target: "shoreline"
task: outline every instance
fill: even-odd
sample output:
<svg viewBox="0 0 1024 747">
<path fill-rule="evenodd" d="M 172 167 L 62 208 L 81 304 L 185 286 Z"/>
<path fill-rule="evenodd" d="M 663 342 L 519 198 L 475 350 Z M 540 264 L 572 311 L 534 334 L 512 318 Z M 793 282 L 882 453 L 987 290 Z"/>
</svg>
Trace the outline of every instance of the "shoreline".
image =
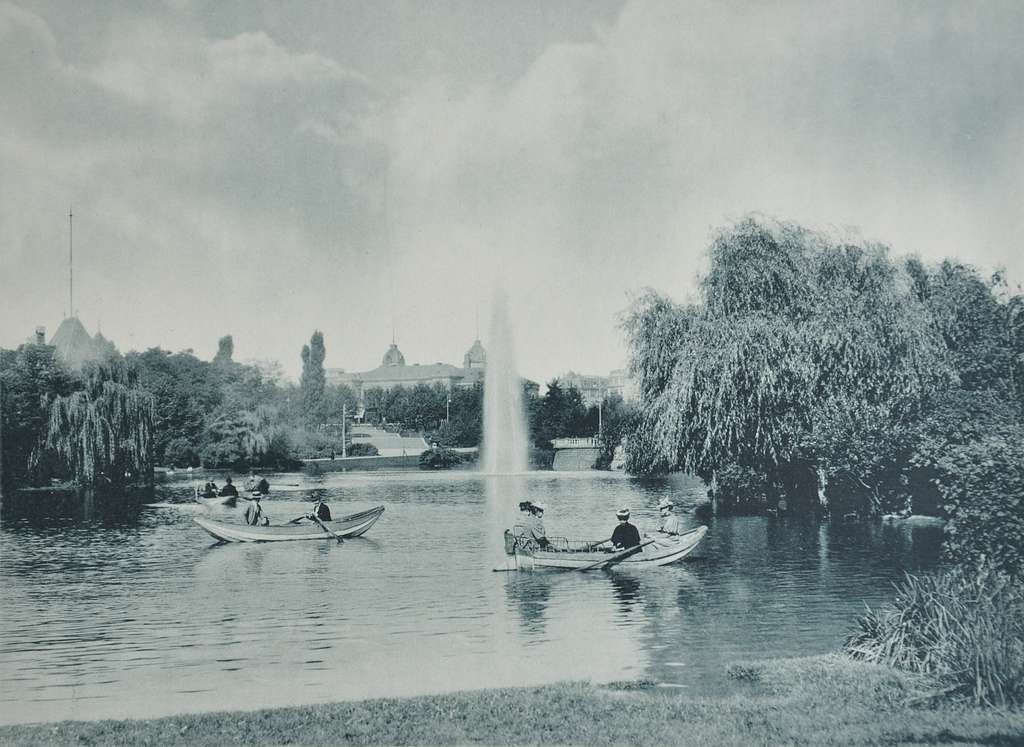
<svg viewBox="0 0 1024 747">
<path fill-rule="evenodd" d="M 837 653 L 820 656 L 733 664 L 727 669 L 739 692 L 717 697 L 684 696 L 645 681 L 604 684 L 571 682 L 535 687 L 478 690 L 407 698 L 391 698 L 245 711 L 199 713 L 139 720 L 69 721 L 0 727 L 0 745 L 103 744 L 216 745 L 232 744 L 381 745 L 414 744 L 671 744 L 714 745 L 784 744 L 976 743 L 1006 745 L 1024 742 L 1024 709 L 1005 711 L 937 700 L 926 679 L 882 666 L 855 662 Z"/>
</svg>

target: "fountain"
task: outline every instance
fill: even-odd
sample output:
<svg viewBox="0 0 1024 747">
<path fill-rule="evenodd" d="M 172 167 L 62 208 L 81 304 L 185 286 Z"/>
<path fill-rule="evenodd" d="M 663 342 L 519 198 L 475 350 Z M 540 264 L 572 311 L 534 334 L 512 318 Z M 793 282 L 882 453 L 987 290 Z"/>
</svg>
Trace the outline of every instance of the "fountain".
<svg viewBox="0 0 1024 747">
<path fill-rule="evenodd" d="M 483 459 L 484 471 L 490 475 L 511 475 L 525 472 L 527 468 L 527 427 L 523 408 L 522 383 L 516 366 L 514 343 L 508 315 L 507 298 L 502 291 L 496 290 L 493 304 L 484 394 L 484 416 Z"/>
<path fill-rule="evenodd" d="M 522 383 L 516 366 L 514 342 L 509 318 L 507 296 L 500 290 L 495 291 L 492 311 L 484 396 L 483 429 L 483 471 L 486 475 L 487 515 L 486 529 L 488 546 L 495 558 L 503 552 L 502 531 L 515 523 L 517 503 L 525 498 L 525 475 L 527 468 L 527 430 L 523 402 Z"/>
</svg>

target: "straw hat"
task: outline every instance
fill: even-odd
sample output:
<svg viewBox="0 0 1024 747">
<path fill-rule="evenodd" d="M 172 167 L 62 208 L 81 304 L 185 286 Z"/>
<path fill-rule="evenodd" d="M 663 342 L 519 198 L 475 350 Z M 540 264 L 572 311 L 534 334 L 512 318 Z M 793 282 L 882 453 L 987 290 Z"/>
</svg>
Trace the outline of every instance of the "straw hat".
<svg viewBox="0 0 1024 747">
<path fill-rule="evenodd" d="M 630 513 L 629 508 L 623 508 L 616 512 L 617 518 L 621 520 L 629 519 Z"/>
<path fill-rule="evenodd" d="M 543 512 L 546 510 L 546 504 L 542 503 L 533 503 L 532 506 L 534 509 Z"/>
<path fill-rule="evenodd" d="M 670 509 L 674 507 L 674 503 L 667 499 L 668 498 L 663 498 L 658 505 L 658 509 L 661 510 L 668 508 Z"/>
</svg>

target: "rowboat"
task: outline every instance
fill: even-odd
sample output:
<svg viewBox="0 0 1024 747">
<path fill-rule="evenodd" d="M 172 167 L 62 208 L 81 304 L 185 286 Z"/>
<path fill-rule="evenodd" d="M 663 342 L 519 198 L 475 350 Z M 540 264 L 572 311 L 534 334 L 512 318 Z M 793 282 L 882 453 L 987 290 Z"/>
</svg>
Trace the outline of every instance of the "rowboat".
<svg viewBox="0 0 1024 747">
<path fill-rule="evenodd" d="M 206 498 L 197 496 L 195 500 L 199 503 L 208 507 L 235 507 L 237 503 L 237 496 L 217 496 Z"/>
<path fill-rule="evenodd" d="M 368 510 L 342 517 L 334 521 L 323 523 L 333 534 L 327 532 L 317 523 L 306 523 L 265 526 L 254 526 L 222 523 L 202 517 L 193 517 L 194 522 L 220 542 L 262 542 L 333 539 L 338 536 L 345 538 L 358 537 L 367 531 L 380 517 L 385 509 L 382 505 Z"/>
<path fill-rule="evenodd" d="M 511 556 L 515 570 L 561 569 L 566 570 L 582 570 L 599 569 L 616 565 L 622 568 L 639 569 L 663 566 L 680 561 L 689 554 L 700 544 L 708 530 L 707 526 L 701 526 L 679 535 L 662 535 L 647 538 L 639 551 L 620 558 L 615 551 L 595 549 L 595 545 L 601 542 L 572 541 L 551 537 L 551 549 L 541 549 L 531 540 L 506 530 L 506 548 Z"/>
</svg>

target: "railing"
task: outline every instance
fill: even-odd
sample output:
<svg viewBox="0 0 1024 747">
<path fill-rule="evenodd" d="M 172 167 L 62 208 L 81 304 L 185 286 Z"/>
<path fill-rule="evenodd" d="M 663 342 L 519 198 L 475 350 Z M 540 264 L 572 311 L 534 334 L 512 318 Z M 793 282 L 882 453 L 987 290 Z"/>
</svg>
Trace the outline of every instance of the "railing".
<svg viewBox="0 0 1024 747">
<path fill-rule="evenodd" d="M 557 438 L 552 440 L 552 444 L 555 449 L 590 448 L 598 448 L 600 445 L 596 437 L 568 437 L 566 438 Z"/>
</svg>

